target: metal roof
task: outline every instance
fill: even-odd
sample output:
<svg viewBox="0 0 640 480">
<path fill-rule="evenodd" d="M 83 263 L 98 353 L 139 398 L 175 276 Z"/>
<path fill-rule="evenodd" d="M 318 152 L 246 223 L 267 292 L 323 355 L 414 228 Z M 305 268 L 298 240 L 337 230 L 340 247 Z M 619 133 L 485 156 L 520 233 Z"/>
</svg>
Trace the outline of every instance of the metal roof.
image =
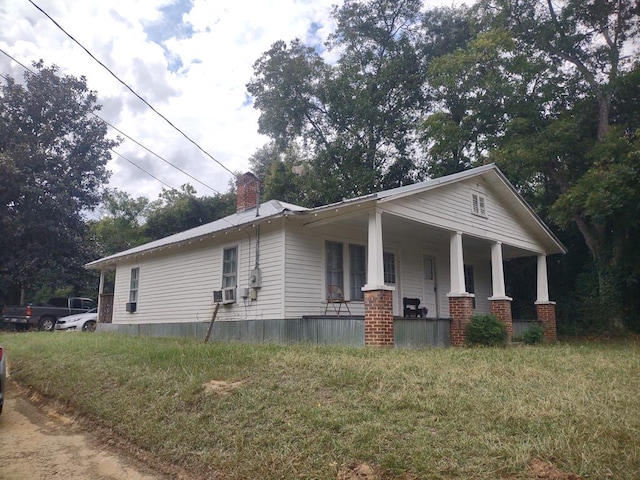
<svg viewBox="0 0 640 480">
<path fill-rule="evenodd" d="M 553 233 L 521 196 L 495 164 L 489 164 L 454 174 L 387 190 L 350 199 L 344 199 L 339 202 L 310 209 L 281 201 L 273 200 L 261 204 L 258 209 L 253 208 L 239 213 L 233 214 L 213 222 L 123 251 L 86 264 L 86 268 L 97 268 L 101 266 L 113 264 L 116 260 L 186 242 L 230 229 L 240 227 L 283 215 L 289 212 L 303 215 L 322 212 L 364 202 L 386 202 L 444 185 L 479 176 L 485 175 L 490 172 L 496 175 L 502 188 L 514 195 L 517 200 L 522 212 L 529 216 L 530 221 L 540 226 L 552 244 L 556 247 L 558 252 L 566 253 L 566 249 Z"/>
<path fill-rule="evenodd" d="M 281 215 L 286 212 L 298 212 L 307 211 L 307 208 L 276 200 L 272 200 L 261 204 L 258 209 L 254 208 L 230 215 L 221 219 L 138 246 L 94 261 L 84 265 L 88 268 L 93 268 L 114 263 L 115 260 L 177 244 L 207 236 L 216 233 L 254 223 Z"/>
</svg>

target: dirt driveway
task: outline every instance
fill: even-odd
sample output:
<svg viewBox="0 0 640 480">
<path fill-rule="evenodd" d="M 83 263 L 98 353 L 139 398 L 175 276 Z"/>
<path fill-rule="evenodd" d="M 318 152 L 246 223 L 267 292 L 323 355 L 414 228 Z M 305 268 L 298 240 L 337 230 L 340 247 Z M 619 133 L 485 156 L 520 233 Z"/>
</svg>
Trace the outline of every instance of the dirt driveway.
<svg viewBox="0 0 640 480">
<path fill-rule="evenodd" d="M 114 480 L 166 480 L 168 476 L 152 471 L 130 456 L 112 446 L 105 448 L 104 441 L 100 441 L 95 433 L 84 431 L 73 419 L 57 414 L 49 408 L 43 408 L 23 397 L 15 384 L 9 383 L 3 412 L 0 416 L 0 479 L 5 480 L 63 480 L 83 480 L 87 479 Z"/>
</svg>

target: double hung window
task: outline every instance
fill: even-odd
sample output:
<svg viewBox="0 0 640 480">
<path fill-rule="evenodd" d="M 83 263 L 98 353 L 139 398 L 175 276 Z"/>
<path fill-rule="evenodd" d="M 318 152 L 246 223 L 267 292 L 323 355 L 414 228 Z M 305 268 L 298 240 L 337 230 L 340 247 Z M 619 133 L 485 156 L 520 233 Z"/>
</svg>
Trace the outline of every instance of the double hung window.
<svg viewBox="0 0 640 480">
<path fill-rule="evenodd" d="M 139 281 L 140 267 L 136 267 L 131 269 L 130 286 L 129 303 L 137 303 L 138 299 Z"/>
<path fill-rule="evenodd" d="M 357 245 L 349 244 L 350 268 L 350 300 L 364 300 L 364 293 L 362 290 L 366 282 L 366 266 L 365 247 L 361 245 Z"/>
<path fill-rule="evenodd" d="M 223 265 L 222 288 L 227 288 L 236 287 L 237 283 L 238 255 L 238 246 L 223 249 Z"/>
<path fill-rule="evenodd" d="M 343 264 L 343 244 L 338 242 L 326 241 L 326 286 L 333 285 L 338 286 L 343 291 L 344 284 L 343 275 L 344 277 Z"/>
</svg>

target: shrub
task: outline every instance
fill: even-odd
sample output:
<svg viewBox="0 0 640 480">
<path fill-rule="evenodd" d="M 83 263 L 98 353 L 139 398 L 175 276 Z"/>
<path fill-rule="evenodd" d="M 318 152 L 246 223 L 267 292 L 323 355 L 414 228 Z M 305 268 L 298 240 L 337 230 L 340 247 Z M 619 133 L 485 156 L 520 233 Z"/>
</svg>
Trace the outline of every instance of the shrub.
<svg viewBox="0 0 640 480">
<path fill-rule="evenodd" d="M 506 325 L 499 320 L 494 314 L 476 314 L 468 325 L 466 331 L 466 337 L 467 345 L 472 346 L 505 346 L 507 339 L 507 332 Z"/>
<path fill-rule="evenodd" d="M 526 331 L 523 335 L 523 340 L 525 344 L 530 345 L 539 344 L 544 341 L 544 330 L 541 325 L 535 324 Z"/>
</svg>

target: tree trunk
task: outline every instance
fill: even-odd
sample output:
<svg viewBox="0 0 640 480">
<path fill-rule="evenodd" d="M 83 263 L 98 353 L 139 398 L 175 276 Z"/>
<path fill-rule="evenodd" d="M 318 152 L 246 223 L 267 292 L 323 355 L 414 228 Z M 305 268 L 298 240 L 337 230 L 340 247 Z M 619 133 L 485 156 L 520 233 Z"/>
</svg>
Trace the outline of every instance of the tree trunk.
<svg viewBox="0 0 640 480">
<path fill-rule="evenodd" d="M 610 93 L 600 93 L 597 95 L 598 111 L 598 128 L 597 132 L 598 140 L 602 142 L 606 136 L 609 130 L 610 126 L 609 122 L 611 103 L 612 98 Z"/>
</svg>

